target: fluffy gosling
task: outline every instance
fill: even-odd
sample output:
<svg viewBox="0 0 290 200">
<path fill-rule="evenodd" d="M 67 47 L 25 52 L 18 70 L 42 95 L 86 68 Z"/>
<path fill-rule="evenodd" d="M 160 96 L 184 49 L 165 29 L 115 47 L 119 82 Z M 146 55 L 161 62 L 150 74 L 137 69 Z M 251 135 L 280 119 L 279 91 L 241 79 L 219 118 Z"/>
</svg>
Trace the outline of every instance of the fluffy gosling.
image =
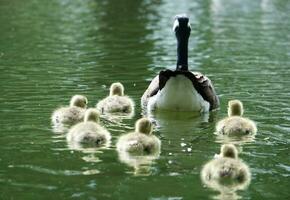
<svg viewBox="0 0 290 200">
<path fill-rule="evenodd" d="M 86 97 L 82 95 L 75 95 L 71 98 L 70 102 L 70 106 L 61 107 L 55 110 L 52 115 L 51 118 L 52 123 L 56 126 L 61 125 L 72 125 L 82 121 L 84 117 L 84 115 L 87 105 L 88 101 Z"/>
<path fill-rule="evenodd" d="M 205 164 L 201 172 L 201 178 L 203 182 L 210 187 L 214 187 L 218 188 L 222 186 L 226 186 L 230 188 L 234 188 L 235 190 L 242 189 L 249 185 L 251 177 L 250 171 L 247 165 L 243 161 L 238 158 L 238 152 L 235 146 L 231 144 L 227 144 L 221 146 L 221 152 L 219 157 L 212 160 Z"/>
<path fill-rule="evenodd" d="M 242 102 L 238 100 L 232 100 L 228 102 L 228 117 L 225 118 L 218 122 L 216 126 L 216 133 L 224 135 L 236 136 L 241 135 L 255 135 L 257 131 L 257 129 L 255 123 L 251 120 L 247 118 L 242 117 L 244 111 Z"/>
<path fill-rule="evenodd" d="M 152 133 L 153 126 L 149 119 L 145 118 L 138 119 L 135 125 L 135 132 L 132 132 L 119 137 L 116 147 L 117 145 L 117 150 L 122 152 L 123 151 L 130 153 L 132 153 L 138 155 L 145 155 L 154 154 L 160 152 L 160 148 L 161 144 L 160 140 L 155 136 Z"/>
<path fill-rule="evenodd" d="M 85 113 L 84 122 L 81 122 L 72 127 L 69 131 L 66 138 L 68 142 L 75 143 L 88 144 L 96 146 L 107 144 L 110 140 L 111 139 L 111 135 L 105 128 L 98 124 L 99 122 L 99 113 L 96 109 L 90 108 Z"/>
<path fill-rule="evenodd" d="M 124 95 L 124 86 L 119 82 L 115 82 L 117 83 L 113 83 L 110 87 L 110 95 L 107 97 L 99 101 L 96 106 L 98 110 L 102 113 L 117 113 L 115 112 L 124 113 L 129 113 L 133 112 L 134 107 L 134 103 L 132 99 L 131 99 L 127 96 Z"/>
</svg>

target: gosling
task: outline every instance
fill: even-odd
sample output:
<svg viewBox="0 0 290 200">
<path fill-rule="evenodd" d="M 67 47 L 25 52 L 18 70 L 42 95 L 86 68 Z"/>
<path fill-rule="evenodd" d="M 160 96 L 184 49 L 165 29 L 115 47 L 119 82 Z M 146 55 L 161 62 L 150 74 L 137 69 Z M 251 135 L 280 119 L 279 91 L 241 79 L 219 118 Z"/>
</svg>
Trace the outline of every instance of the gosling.
<svg viewBox="0 0 290 200">
<path fill-rule="evenodd" d="M 255 123 L 251 120 L 247 118 L 242 117 L 244 111 L 242 102 L 238 100 L 232 100 L 228 102 L 228 117 L 225 118 L 218 122 L 216 126 L 216 133 L 219 134 L 233 136 L 251 135 L 255 135 L 257 131 L 257 128 Z"/>
<path fill-rule="evenodd" d="M 98 124 L 99 122 L 99 113 L 96 109 L 92 108 L 90 108 L 85 112 L 84 121 L 77 124 L 72 127 L 69 131 L 66 138 L 69 143 L 86 144 L 97 146 L 104 145 L 109 143 L 111 138 L 111 135 L 105 128 Z"/>
<path fill-rule="evenodd" d="M 62 125 L 73 125 L 84 120 L 84 115 L 87 105 L 88 101 L 86 97 L 82 95 L 75 95 L 71 98 L 70 102 L 70 106 L 63 107 L 56 109 L 53 113 L 51 117 L 52 124 L 55 126 Z"/>
<path fill-rule="evenodd" d="M 113 83 L 110 87 L 110 95 L 107 97 L 99 101 L 96 106 L 98 110 L 102 113 L 132 113 L 134 108 L 134 104 L 133 100 L 129 98 L 130 97 L 124 95 L 124 86 L 119 82 L 115 82 L 117 83 Z"/>
<path fill-rule="evenodd" d="M 149 119 L 145 118 L 138 119 L 135 125 L 135 132 L 132 132 L 124 135 L 119 138 L 117 144 L 116 144 L 118 152 L 126 152 L 130 153 L 134 155 L 151 155 L 160 152 L 160 148 L 161 144 L 160 140 L 155 136 L 152 133 L 153 126 Z"/>
<path fill-rule="evenodd" d="M 237 189 L 242 189 L 249 185 L 251 177 L 250 171 L 247 165 L 243 161 L 238 158 L 238 152 L 235 146 L 231 144 L 225 144 L 227 145 L 222 145 L 221 150 L 220 156 L 208 162 L 203 168 L 201 174 L 201 178 L 204 183 L 209 186 L 220 185 L 225 185 L 229 187 L 233 187 Z"/>
</svg>

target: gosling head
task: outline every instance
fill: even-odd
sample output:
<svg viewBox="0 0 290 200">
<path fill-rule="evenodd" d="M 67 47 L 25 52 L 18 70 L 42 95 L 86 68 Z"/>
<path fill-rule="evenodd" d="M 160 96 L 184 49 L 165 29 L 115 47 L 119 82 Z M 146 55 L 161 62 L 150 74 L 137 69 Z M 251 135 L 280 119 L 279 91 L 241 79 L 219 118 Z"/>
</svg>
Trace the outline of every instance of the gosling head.
<svg viewBox="0 0 290 200">
<path fill-rule="evenodd" d="M 224 157 L 231 158 L 235 159 L 238 158 L 238 151 L 236 147 L 232 144 L 225 144 L 221 146 L 221 156 Z"/>
<path fill-rule="evenodd" d="M 90 108 L 86 110 L 84 118 L 84 122 L 92 121 L 98 123 L 99 123 L 100 119 L 100 115 L 97 109 L 91 108 Z"/>
<path fill-rule="evenodd" d="M 232 100 L 228 102 L 228 116 L 242 116 L 244 111 L 243 109 L 243 105 L 241 101 L 237 100 Z"/>
<path fill-rule="evenodd" d="M 124 94 L 124 87 L 120 82 L 116 82 L 116 83 L 111 84 L 110 89 L 110 96 L 116 95 L 121 96 L 125 95 Z"/>
<path fill-rule="evenodd" d="M 144 133 L 142 134 L 150 135 L 152 133 L 153 127 L 153 126 L 149 119 L 145 118 L 142 118 L 138 120 L 135 125 L 135 131 L 139 133 Z"/>
<path fill-rule="evenodd" d="M 88 101 L 86 97 L 82 95 L 75 95 L 71 98 L 70 102 L 70 106 L 75 106 L 83 108 L 86 108 L 87 106 Z"/>
</svg>

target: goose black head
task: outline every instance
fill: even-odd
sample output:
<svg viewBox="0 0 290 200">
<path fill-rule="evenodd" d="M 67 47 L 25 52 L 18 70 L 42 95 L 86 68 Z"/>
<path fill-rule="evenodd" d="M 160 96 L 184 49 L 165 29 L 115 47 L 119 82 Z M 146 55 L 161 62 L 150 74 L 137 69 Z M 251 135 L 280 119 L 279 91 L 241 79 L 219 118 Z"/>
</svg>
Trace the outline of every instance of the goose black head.
<svg viewBox="0 0 290 200">
<path fill-rule="evenodd" d="M 190 21 L 189 23 L 189 18 L 185 15 L 177 15 L 175 18 L 174 24 L 173 26 L 173 30 L 175 33 L 177 40 L 188 39 L 190 35 L 191 30 Z"/>
</svg>

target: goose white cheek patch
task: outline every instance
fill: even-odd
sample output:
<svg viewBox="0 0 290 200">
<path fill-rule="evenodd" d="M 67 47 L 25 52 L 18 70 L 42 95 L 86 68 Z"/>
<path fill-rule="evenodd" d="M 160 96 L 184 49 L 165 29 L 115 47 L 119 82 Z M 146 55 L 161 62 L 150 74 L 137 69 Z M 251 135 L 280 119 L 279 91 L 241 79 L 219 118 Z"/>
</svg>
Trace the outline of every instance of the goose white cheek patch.
<svg viewBox="0 0 290 200">
<path fill-rule="evenodd" d="M 175 31 L 175 30 L 179 25 L 179 21 L 176 19 L 174 22 L 173 27 L 173 31 Z"/>
</svg>

